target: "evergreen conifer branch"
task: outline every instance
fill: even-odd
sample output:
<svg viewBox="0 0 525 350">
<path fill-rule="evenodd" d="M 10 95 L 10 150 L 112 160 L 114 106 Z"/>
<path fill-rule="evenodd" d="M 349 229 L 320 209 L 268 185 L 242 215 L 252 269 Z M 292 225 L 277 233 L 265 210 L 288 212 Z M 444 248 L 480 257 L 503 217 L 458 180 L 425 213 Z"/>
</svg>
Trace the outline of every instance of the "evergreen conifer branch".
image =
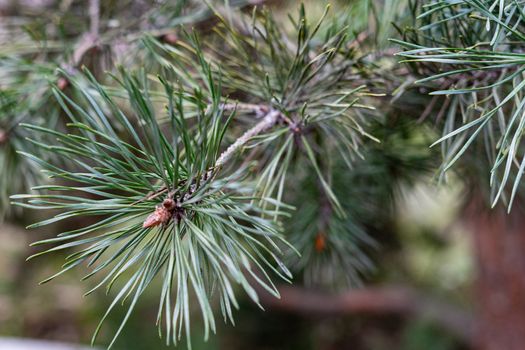
<svg viewBox="0 0 525 350">
<path fill-rule="evenodd" d="M 523 77 L 525 59 L 519 44 L 522 38 L 521 6 L 514 2 L 478 1 L 445 2 L 426 5 L 419 9 L 417 28 L 407 30 L 403 41 L 393 40 L 406 50 L 398 54 L 420 79 L 415 82 L 431 90 L 430 94 L 442 98 L 444 102 L 437 114 L 444 119 L 443 135 L 434 144 L 441 144 L 444 157 L 442 169 L 443 174 L 467 154 L 467 150 L 477 144 L 484 144 L 487 160 L 491 165 L 489 182 L 493 190 L 491 194 L 493 206 L 501 199 L 508 204 L 509 210 L 518 190 L 525 167 L 521 137 L 524 129 L 522 118 L 524 106 L 522 92 L 524 85 Z"/>
<path fill-rule="evenodd" d="M 292 20 L 293 33 L 284 32 L 267 9 L 255 10 L 250 18 L 240 13 L 233 21 L 225 19 L 220 11 L 215 12 L 217 24 L 203 43 L 197 33 L 177 32 L 177 40 L 167 41 L 152 32 L 139 39 L 133 37 L 139 65 L 146 67 L 138 73 L 133 72 L 134 63 L 125 62 L 111 80 L 85 71 L 57 70 L 70 84 L 65 89 L 57 83 L 52 91 L 61 110 L 67 117 L 67 132 L 32 123 L 21 124 L 32 135 L 28 143 L 38 151 L 21 153 L 50 177 L 49 184 L 33 187 L 33 193 L 11 197 L 22 208 L 49 210 L 55 215 L 29 227 L 48 225 L 64 220 L 78 219 L 82 226 L 35 244 L 51 244 L 50 248 L 33 256 L 73 249 L 62 269 L 47 281 L 81 264 L 87 264 L 92 270 L 85 278 L 100 278 L 88 294 L 105 286 L 107 292 L 117 289 L 115 298 L 102 320 L 120 303 L 128 303 L 128 310 L 110 345 L 114 343 L 145 290 L 158 278 L 162 285 L 157 323 L 169 343 L 178 343 L 184 334 L 189 343 L 190 305 L 199 305 L 207 338 L 216 328 L 211 296 L 217 295 L 224 319 L 233 322 L 233 309 L 238 307 L 235 287 L 239 286 L 258 304 L 255 283 L 275 296 L 279 295 L 271 279 L 275 275 L 289 282 L 291 274 L 280 259 L 284 254 L 289 260 L 297 251 L 286 242 L 283 233 L 294 235 L 301 226 L 281 228 L 292 206 L 283 203 L 298 204 L 300 213 L 308 212 L 288 188 L 304 177 L 311 179 L 306 185 L 315 187 L 315 200 L 322 204 L 314 208 L 313 220 L 324 228 L 301 241 L 300 248 L 312 256 L 312 248 L 327 258 L 321 262 L 337 264 L 341 267 L 327 282 L 336 284 L 338 277 L 356 285 L 360 275 L 372 268 L 362 246 L 374 246 L 351 208 L 341 201 L 345 194 L 334 174 L 352 170 L 355 159 L 363 157 L 361 149 L 367 141 L 378 141 L 368 133 L 367 126 L 379 117 L 371 105 L 375 95 L 374 66 L 364 59 L 348 26 L 327 20 L 326 13 L 319 22 L 309 23 L 302 7 L 299 16 Z M 112 36 L 104 32 L 104 20 L 100 17 L 99 45 Z M 250 150 L 241 157 L 235 157 L 242 150 Z M 306 269 L 306 265 L 296 264 L 298 270 Z M 52 153 L 59 161 L 47 158 Z"/>
<path fill-rule="evenodd" d="M 93 291 L 104 285 L 110 290 L 116 281 L 131 273 L 103 318 L 121 301 L 130 300 L 129 309 L 114 339 L 118 336 L 144 290 L 157 276 L 161 276 L 163 283 L 158 323 L 165 326 L 167 342 L 178 343 L 183 329 L 189 342 L 189 293 L 194 290 L 204 321 L 206 338 L 216 328 L 210 302 L 211 291 L 218 293 L 224 318 L 233 321 L 232 308 L 237 306 L 232 284 L 239 284 L 254 301 L 258 300 L 251 283 L 258 283 L 274 295 L 278 293 L 265 270 L 269 269 L 287 281 L 291 276 L 279 259 L 280 249 L 276 242 L 283 242 L 275 222 L 262 218 L 282 213 L 250 204 L 249 186 L 242 181 L 244 169 L 207 178 L 210 169 L 222 167 L 225 161 L 255 133 L 264 131 L 275 123 L 278 113 L 273 111 L 228 151 L 219 156 L 222 136 L 228 126 L 219 103 L 218 86 L 210 80 L 214 104 L 206 109 L 206 102 L 194 97 L 193 102 L 200 111 L 199 122 L 194 127 L 187 124 L 182 105 L 183 91 L 177 91 L 165 81 L 161 81 L 165 88 L 170 127 L 166 134 L 162 131 L 148 96 L 145 78 L 135 77 L 122 72 L 118 82 L 127 91 L 130 104 L 134 109 L 138 124 L 144 128 L 144 136 L 95 80 L 91 79 L 91 86 L 105 102 L 102 106 L 88 93 L 82 92 L 89 109 L 85 109 L 57 89 L 55 93 L 62 108 L 69 116 L 74 133 L 66 134 L 37 126 L 23 125 L 31 130 L 55 136 L 60 145 L 49 145 L 33 140 L 34 144 L 48 152 L 53 152 L 77 165 L 78 171 L 61 168 L 33 155 L 25 154 L 45 169 L 49 176 L 61 180 L 56 184 L 36 187 L 42 194 L 17 195 L 12 197 L 21 207 L 62 211 L 59 215 L 30 226 L 36 227 L 82 216 L 95 216 L 103 218 L 82 228 L 62 233 L 58 237 L 35 243 L 56 245 L 34 256 L 76 247 L 82 248 L 68 257 L 63 269 L 45 282 L 85 262 L 94 269 L 86 278 L 106 272 Z M 111 125 L 104 111 L 108 109 L 124 128 L 127 137 L 123 140 Z M 166 198 L 143 195 L 148 192 L 161 193 L 158 188 L 166 188 Z M 245 275 L 250 275 L 255 282 L 249 281 Z M 76 185 L 67 185 L 70 180 Z M 289 208 L 281 203 L 280 208 Z"/>
<path fill-rule="evenodd" d="M 127 66 L 148 65 L 140 39 L 148 35 L 156 35 L 161 40 L 167 40 L 161 32 L 174 33 L 180 25 L 189 25 L 208 20 L 214 16 L 208 5 L 199 1 L 187 0 L 178 1 L 174 4 L 163 2 L 147 5 L 134 4 L 129 8 L 119 8 L 120 4 L 94 1 L 67 4 L 54 13 L 55 21 L 62 24 L 60 30 L 53 25 L 43 25 L 39 19 L 47 14 L 45 6 L 26 18 L 16 18 L 2 17 L 2 32 L 0 36 L 0 94 L 10 97 L 0 98 L 0 111 L 2 115 L 0 122 L 0 162 L 5 163 L 0 172 L 0 183 L 5 184 L 0 192 L 0 219 L 8 212 L 8 196 L 19 191 L 25 191 L 39 181 L 39 171 L 16 153 L 18 151 L 34 153 L 36 149 L 26 141 L 26 131 L 18 127 L 19 123 L 26 122 L 50 128 L 63 127 L 59 107 L 53 99 L 51 86 L 55 84 L 60 90 L 68 90 L 70 83 L 67 77 L 78 73 L 83 64 L 88 64 L 100 79 L 108 61 L 115 63 L 124 57 L 134 61 Z M 250 5 L 250 1 L 244 0 L 227 1 L 224 6 L 233 9 Z M 129 12 L 137 11 L 133 6 L 146 6 L 147 10 L 141 11 L 142 15 L 133 20 L 121 20 L 130 16 Z M 107 13 L 117 13 L 116 17 L 108 18 Z M 17 103 L 9 104 L 15 95 Z M 79 13 L 88 14 L 83 18 Z M 19 173 L 27 174 L 20 178 Z M 13 185 L 6 185 L 12 180 Z"/>
<path fill-rule="evenodd" d="M 220 52 L 215 48 L 219 45 L 211 37 L 202 48 L 202 53 L 212 64 L 215 74 L 221 78 L 225 93 L 244 94 L 239 106 L 264 106 L 264 110 L 275 109 L 281 111 L 281 118 L 288 129 L 281 128 L 259 140 L 258 144 L 266 144 L 266 152 L 259 159 L 272 159 L 268 169 L 262 173 L 258 182 L 259 193 L 262 197 L 281 196 L 285 177 L 291 161 L 298 152 L 311 161 L 329 197 L 339 214 L 343 215 L 340 205 L 321 169 L 316 165 L 317 151 L 321 146 L 312 137 L 331 140 L 322 146 L 341 154 L 346 163 L 351 167 L 352 159 L 360 156 L 359 147 L 362 142 L 361 138 L 375 139 L 366 132 L 363 125 L 375 117 L 371 112 L 373 108 L 368 104 L 370 97 L 379 95 L 370 92 L 364 82 L 364 78 L 370 69 L 365 62 L 359 59 L 353 45 L 354 40 L 349 38 L 347 26 L 338 27 L 324 22 L 327 13 L 316 23 L 308 23 L 302 8 L 297 19 L 291 19 L 295 34 L 290 35 L 280 30 L 268 9 L 253 12 L 251 19 L 240 18 L 245 23 L 243 32 L 217 14 L 220 21 L 215 39 L 220 42 Z M 191 88 L 198 85 L 202 74 L 191 67 L 196 47 L 188 47 L 184 41 L 174 45 L 163 44 L 149 37 L 145 43 L 159 63 L 168 71 L 176 72 L 178 78 Z M 244 117 L 250 122 L 253 110 L 240 108 L 236 111 L 239 119 Z M 334 153 L 327 150 L 326 155 Z"/>
<path fill-rule="evenodd" d="M 257 124 L 248 130 L 242 135 L 224 151 L 220 154 L 212 168 L 205 172 L 197 181 L 193 181 L 187 192 L 183 195 L 179 195 L 176 201 L 172 200 L 178 189 L 168 192 L 166 187 L 164 187 L 156 192 L 148 195 L 147 199 L 151 200 L 167 192 L 166 198 L 161 205 L 156 207 L 155 211 L 147 217 L 142 227 L 151 227 L 166 223 L 174 217 L 178 223 L 180 220 L 180 213 L 181 205 L 180 198 L 184 201 L 189 200 L 200 187 L 217 175 L 217 173 L 234 155 L 238 151 L 252 138 L 266 131 L 272 127 L 278 122 L 282 115 L 279 111 L 272 110 L 267 113 Z M 232 106 L 226 105 L 222 105 L 222 109 L 230 108 Z"/>
</svg>

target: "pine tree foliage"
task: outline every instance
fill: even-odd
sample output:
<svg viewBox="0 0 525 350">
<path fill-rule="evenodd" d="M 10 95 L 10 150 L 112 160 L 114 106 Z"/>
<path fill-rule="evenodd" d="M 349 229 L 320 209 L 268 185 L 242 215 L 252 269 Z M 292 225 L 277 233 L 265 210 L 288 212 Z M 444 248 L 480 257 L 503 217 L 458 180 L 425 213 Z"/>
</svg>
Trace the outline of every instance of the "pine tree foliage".
<svg viewBox="0 0 525 350">
<path fill-rule="evenodd" d="M 173 2 L 158 2 L 143 9 L 144 5 L 133 1 L 103 2 L 97 1 L 86 2 L 64 2 L 59 9 L 45 9 L 38 6 L 18 9 L 25 17 L 3 17 L 0 26 L 0 108 L 2 119 L 0 123 L 0 144 L 7 146 L 0 149 L 1 172 L 0 182 L 3 186 L 0 194 L 0 216 L 4 216 L 9 208 L 8 195 L 31 188 L 39 178 L 39 171 L 28 163 L 13 150 L 37 152 L 25 139 L 27 135 L 16 126 L 26 121 L 50 128 L 61 127 L 60 108 L 53 97 L 51 85 L 55 84 L 62 90 L 68 89 L 69 81 L 61 71 L 68 75 L 77 75 L 81 66 L 86 65 L 98 76 L 103 76 L 103 70 L 112 70 L 117 62 L 123 62 L 127 67 L 136 68 L 133 62 L 147 63 L 144 59 L 146 51 L 142 43 L 143 37 L 154 37 L 170 41 L 175 28 L 182 25 L 192 26 L 210 20 L 215 13 L 205 2 L 185 0 Z M 238 0 L 234 1 L 216 1 L 218 5 L 232 9 L 240 8 L 247 5 L 250 1 Z M 27 174 L 20 178 L 19 173 Z"/>
<path fill-rule="evenodd" d="M 294 281 L 302 277 L 301 282 L 313 288 L 324 288 L 343 290 L 349 286 L 362 286 L 364 276 L 365 282 L 381 268 L 373 261 L 384 252 L 382 238 L 388 238 L 397 201 L 405 189 L 423 178 L 432 176 L 435 165 L 438 161 L 437 153 L 429 152 L 428 145 L 432 142 L 434 134 L 430 128 L 425 127 L 421 130 L 401 111 L 390 108 L 385 121 L 376 121 L 369 126 L 369 131 L 382 142 L 369 143 L 363 150 L 363 157 L 355 161 L 351 170 L 347 169 L 344 162 L 338 162 L 333 172 L 333 180 L 331 184 L 343 204 L 346 216 L 337 216 L 323 195 L 319 185 L 312 184 L 312 177 L 305 177 L 291 189 L 299 194 L 297 210 L 287 222 L 289 226 L 286 230 L 289 241 L 301 254 L 300 259 L 290 253 L 285 260 L 294 271 L 300 271 L 302 275 L 296 276 Z"/>
<path fill-rule="evenodd" d="M 23 130 L 17 127 L 20 123 L 29 118 L 35 123 L 44 124 L 53 127 L 57 125 L 59 119 L 58 110 L 55 105 L 49 86 L 49 82 L 46 77 L 53 74 L 55 67 L 48 65 L 36 65 L 14 58 L 0 58 L 0 79 L 2 80 L 0 94 L 0 142 L 2 146 L 0 150 L 0 165 L 2 170 L 0 174 L 0 217 L 2 217 L 9 208 L 9 195 L 19 191 L 25 191 L 30 187 L 40 181 L 39 170 L 30 164 L 17 154 L 18 149 L 33 152 L 38 151 L 26 142 L 25 138 L 29 135 Z M 24 173 L 24 177 L 19 176 Z"/>
<path fill-rule="evenodd" d="M 417 0 L 353 1 L 342 11 L 326 11 L 313 21 L 302 6 L 285 20 L 258 0 L 99 1 L 88 0 L 16 9 L 17 16 L 1 17 L 0 30 L 0 218 L 13 219 L 17 214 L 38 211 L 40 220 L 28 227 L 64 230 L 33 244 L 42 250 L 29 258 L 41 258 L 54 253 L 68 254 L 60 271 L 41 282 L 48 282 L 75 268 L 87 269 L 88 295 L 103 290 L 113 298 L 92 338 L 94 343 L 105 321 L 121 306 L 125 314 L 108 346 L 113 346 L 145 293 L 151 289 L 160 298 L 155 323 L 168 344 L 190 343 L 195 316 L 202 321 L 205 339 L 217 331 L 219 319 L 234 324 L 234 314 L 244 296 L 260 306 L 260 293 L 268 293 L 279 298 L 278 283 L 303 283 L 318 289 L 342 289 L 360 285 L 362 278 L 374 270 L 374 256 L 387 234 L 399 189 L 429 175 L 435 150 L 427 147 L 441 145 L 441 178 L 470 161 L 487 174 L 493 206 L 502 201 L 510 207 L 520 194 L 525 166 L 525 149 L 521 138 L 525 130 L 524 67 L 525 11 L 521 2 L 512 0 Z M 397 53 L 403 64 L 397 66 L 390 43 L 403 50 Z M 436 136 L 430 125 L 438 124 L 443 135 Z"/>
<path fill-rule="evenodd" d="M 360 244 L 368 245 L 372 242 L 359 228 L 355 218 L 347 218 L 348 212 L 340 202 L 333 189 L 340 191 L 344 186 L 342 181 L 336 187 L 333 177 L 337 171 L 351 171 L 355 159 L 363 157 L 360 150 L 363 143 L 378 141 L 366 131 L 370 121 L 378 118 L 369 102 L 378 95 L 369 91 L 370 80 L 374 77 L 370 64 L 356 48 L 346 21 L 326 22 L 326 11 L 317 23 L 308 24 L 303 7 L 297 19 L 291 19 L 291 26 L 296 35 L 291 37 L 281 29 L 269 11 L 254 12 L 251 16 L 239 17 L 233 26 L 222 16 L 214 37 L 207 38 L 204 53 L 211 63 L 219 63 L 216 68 L 224 90 L 231 96 L 239 96 L 237 101 L 226 104 L 227 108 L 235 108 L 238 121 L 250 124 L 255 116 L 259 118 L 273 108 L 280 113 L 280 125 L 273 133 L 257 137 L 255 143 L 250 146 L 250 157 L 258 160 L 253 172 L 256 176 L 255 195 L 262 198 L 275 197 L 280 204 L 285 197 L 300 210 L 294 217 L 303 218 L 299 225 L 291 224 L 286 231 L 291 240 L 299 239 L 302 254 L 313 249 L 330 263 L 325 266 L 337 271 L 332 276 L 321 273 L 311 274 L 307 272 L 316 259 L 298 258 L 294 251 L 287 252 L 288 259 L 297 271 L 305 271 L 311 283 L 334 287 L 359 284 L 360 274 L 371 270 L 371 262 L 359 248 Z M 151 47 L 158 62 L 169 72 L 186 72 L 184 80 L 190 88 L 198 84 L 194 71 L 188 63 L 194 61 L 192 50 L 187 50 L 184 43 L 169 45 L 149 40 L 147 45 Z M 305 188 L 291 190 L 291 179 L 306 181 L 313 189 L 314 196 L 308 198 L 314 202 L 324 202 L 302 215 L 304 202 L 300 196 L 286 193 L 305 192 Z M 326 222 L 331 221 L 341 223 L 328 237 L 344 244 L 333 244 L 330 249 L 325 249 L 320 241 L 325 239 Z M 307 225 L 312 231 L 309 235 L 301 228 Z M 353 257 L 343 257 L 349 253 L 350 248 Z M 253 64 L 245 64 L 249 59 Z"/>
<path fill-rule="evenodd" d="M 234 323 L 234 312 L 244 294 L 258 305 L 260 292 L 279 296 L 277 283 L 294 281 L 329 289 L 360 285 L 362 276 L 374 270 L 372 257 L 394 208 L 398 189 L 428 173 L 434 154 L 426 148 L 435 136 L 442 152 L 441 175 L 471 160 L 486 171 L 494 205 L 502 200 L 510 206 L 520 193 L 525 161 L 522 139 L 525 123 L 523 40 L 525 36 L 523 3 L 509 0 L 357 1 L 338 13 L 327 11 L 313 22 L 302 7 L 285 21 L 255 0 L 112 1 L 91 0 L 86 2 L 64 1 L 56 8 L 19 9 L 20 17 L 8 17 L 0 25 L 0 215 L 12 218 L 8 196 L 23 213 L 37 210 L 48 215 L 30 229 L 66 222 L 71 228 L 34 244 L 44 249 L 30 258 L 68 251 L 64 267 L 44 283 L 80 266 L 90 269 L 85 278 L 93 283 L 88 295 L 102 288 L 114 297 L 93 337 L 93 342 L 109 314 L 123 303 L 126 313 L 109 346 L 115 342 L 146 290 L 158 288 L 159 304 L 156 325 L 168 344 L 178 344 L 184 336 L 189 345 L 192 319 L 199 313 L 206 338 L 217 329 L 217 308 L 224 321 Z M 398 54 L 404 65 L 394 65 L 386 37 L 403 50 Z M 426 126 L 432 122 L 443 129 L 439 138 Z"/>
<path fill-rule="evenodd" d="M 366 84 L 370 69 L 352 48 L 344 48 L 350 41 L 347 26 L 330 25 L 319 38 L 317 35 L 324 21 L 325 13 L 318 23 L 308 24 L 303 10 L 298 19 L 292 19 L 292 24 L 296 37 L 287 38 L 269 12 L 254 13 L 251 19 L 240 18 L 237 27 L 230 25 L 223 17 L 217 30 L 217 41 L 208 38 L 205 52 L 209 61 L 216 64 L 225 91 L 228 95 L 243 92 L 242 100 L 238 99 L 236 108 L 239 118 L 253 119 L 253 115 L 262 114 L 272 108 L 282 112 L 281 123 L 286 124 L 292 133 L 287 132 L 287 128 L 281 128 L 278 134 L 271 136 L 277 140 L 268 146 L 262 158 L 271 160 L 260 179 L 261 196 L 271 196 L 276 190 L 280 195 L 283 191 L 284 179 L 295 149 L 293 139 L 301 144 L 317 172 L 324 189 L 335 206 L 339 207 L 337 200 L 320 171 L 313 148 L 311 137 L 321 133 L 322 140 L 329 140 L 323 147 L 327 156 L 338 152 L 351 168 L 352 158 L 359 154 L 359 146 L 364 138 L 372 138 L 362 125 L 373 117 L 366 111 L 373 108 L 361 102 L 374 95 L 368 91 Z M 194 86 L 197 82 L 184 62 L 192 63 L 193 59 L 186 56 L 182 47 L 174 47 L 165 44 L 160 47 L 158 59 L 168 70 L 187 72 L 184 81 L 189 82 Z M 175 68 L 169 57 L 175 58 Z M 270 181 L 280 187 L 271 186 Z M 246 61 L 254 62 L 247 66 Z"/>
<path fill-rule="evenodd" d="M 217 299 L 224 320 L 233 322 L 233 309 L 237 308 L 239 287 L 257 304 L 259 291 L 279 295 L 274 278 L 290 282 L 292 276 L 282 258 L 312 282 L 327 285 L 359 284 L 359 276 L 373 268 L 365 250 L 375 245 L 358 217 L 358 197 L 351 206 L 345 197 L 352 191 L 343 175 L 354 171 L 355 161 L 364 158 L 363 147 L 378 142 L 367 129 L 380 118 L 372 106 L 378 98 L 375 67 L 365 56 L 355 35 L 342 18 L 324 16 L 317 22 L 310 23 L 303 8 L 291 19 L 290 31 L 285 31 L 268 10 L 255 8 L 252 12 L 224 10 L 221 3 L 200 8 L 199 2 L 189 2 L 169 11 L 174 17 L 160 16 L 165 7 L 147 12 L 142 19 L 154 24 L 142 31 L 139 21 L 121 30 L 131 31 L 137 24 L 140 36 L 111 30 L 108 8 L 91 9 L 90 37 L 79 39 L 81 45 L 110 51 L 81 71 L 78 66 L 84 59 L 72 61 L 74 65 L 55 63 L 41 80 L 49 106 L 58 116 L 58 122 L 18 119 L 15 128 L 25 135 L 17 155 L 48 178 L 28 193 L 10 197 L 18 207 L 48 211 L 49 217 L 29 227 L 35 228 L 60 222 L 77 222 L 80 226 L 35 244 L 49 247 L 32 257 L 72 249 L 62 269 L 44 283 L 82 264 L 91 269 L 84 279 L 98 279 L 87 295 L 102 287 L 115 296 L 100 324 L 121 303 L 127 305 L 127 312 L 110 345 L 114 343 L 145 290 L 158 280 L 161 286 L 157 325 L 168 343 L 178 343 L 183 335 L 189 343 L 191 306 L 199 308 L 206 337 L 217 329 L 213 301 Z M 213 33 L 201 33 L 184 26 L 172 29 L 177 24 L 194 24 L 205 19 L 213 22 Z M 26 78 L 18 91 L 28 98 L 32 96 L 27 89 L 32 79 Z M 120 53 L 111 44 L 120 40 L 126 43 Z M 101 68 L 109 68 L 117 61 L 121 67 L 102 74 Z M 245 2 L 227 2 L 226 6 L 242 6 Z M 334 274 L 324 274 L 332 267 Z"/>
<path fill-rule="evenodd" d="M 435 106 L 440 106 L 436 114 L 438 119 L 443 121 L 443 135 L 436 143 L 441 143 L 444 156 L 443 173 L 449 169 L 475 144 L 483 145 L 487 161 L 491 164 L 490 181 L 493 206 L 502 198 L 510 207 L 518 192 L 525 167 L 522 138 L 524 128 L 523 109 L 525 105 L 522 94 L 525 83 L 523 79 L 523 55 L 521 47 L 524 38 L 523 23 L 523 5 L 514 1 L 441 1 L 429 3 L 415 3 L 413 9 L 416 20 L 414 27 L 405 29 L 403 41 L 395 41 L 406 49 L 400 55 L 419 77 L 417 84 L 431 90 L 434 99 L 428 112 Z"/>
<path fill-rule="evenodd" d="M 163 80 L 168 105 L 166 110 L 168 122 L 161 128 L 150 98 L 145 76 L 130 76 L 123 72 L 118 78 L 136 115 L 136 120 L 131 120 L 96 81 L 91 80 L 91 88 L 99 93 L 106 104 L 100 106 L 87 92 L 84 97 L 91 109 L 86 110 L 57 90 L 57 99 L 72 121 L 68 126 L 73 130 L 69 135 L 37 126 L 23 125 L 31 130 L 56 136 L 57 144 L 46 145 L 33 141 L 40 147 L 79 167 L 76 171 L 61 168 L 28 154 L 51 178 L 62 179 L 75 185 L 44 185 L 33 189 L 45 193 L 32 195 L 14 195 L 12 199 L 30 199 L 23 207 L 62 211 L 58 215 L 33 225 L 37 227 L 81 216 L 94 216 L 103 218 L 83 228 L 62 233 L 56 238 L 35 243 L 57 245 L 34 256 L 78 246 L 83 248 L 68 256 L 64 269 L 52 278 L 84 262 L 93 268 L 86 278 L 107 270 L 106 274 L 91 292 L 107 283 L 108 290 L 130 270 L 134 271 L 119 291 L 108 312 L 121 300 L 130 298 L 129 316 L 139 297 L 156 275 L 162 274 L 163 282 L 158 323 L 166 326 L 167 337 L 176 343 L 183 329 L 189 327 L 189 295 L 194 291 L 203 315 L 207 333 L 215 328 L 215 322 L 208 299 L 210 292 L 218 293 L 225 316 L 232 320 L 232 305 L 237 306 L 231 282 L 239 283 L 256 302 L 258 298 L 245 275 L 249 275 L 273 294 L 279 295 L 262 267 L 269 268 L 287 280 L 291 275 L 277 257 L 279 249 L 276 243 L 282 239 L 274 223 L 261 217 L 265 214 L 280 214 L 250 205 L 251 195 L 238 181 L 243 177 L 242 168 L 226 176 L 215 165 L 223 136 L 229 126 L 228 119 L 220 108 L 217 86 L 209 84 L 215 103 L 209 106 L 195 95 L 186 103 L 194 103 L 200 111 L 196 125 L 189 127 L 182 104 L 185 95 Z M 125 130 L 119 136 L 104 112 L 109 110 Z M 251 270 L 253 265 L 262 273 L 261 277 Z M 143 218 L 153 215 L 151 224 Z"/>
</svg>

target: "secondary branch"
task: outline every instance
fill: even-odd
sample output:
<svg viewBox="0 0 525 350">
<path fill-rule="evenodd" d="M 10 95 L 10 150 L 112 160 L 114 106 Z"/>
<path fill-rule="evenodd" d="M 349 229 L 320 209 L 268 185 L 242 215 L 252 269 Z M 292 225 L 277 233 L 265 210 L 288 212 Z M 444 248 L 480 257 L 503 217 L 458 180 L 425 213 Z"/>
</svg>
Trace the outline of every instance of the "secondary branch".
<svg viewBox="0 0 525 350">
<path fill-rule="evenodd" d="M 90 28 L 90 33 L 93 37 L 97 38 L 99 37 L 100 17 L 100 1 L 98 0 L 90 0 L 89 2 L 89 6 Z"/>
<path fill-rule="evenodd" d="M 281 112 L 277 110 L 271 110 L 262 120 L 253 127 L 247 131 L 225 150 L 220 156 L 217 160 L 215 164 L 215 168 L 220 168 L 234 155 L 236 151 L 243 147 L 251 138 L 260 134 L 266 131 L 272 127 L 278 122 L 281 115 Z"/>
<path fill-rule="evenodd" d="M 340 294 L 325 293 L 298 287 L 283 286 L 278 289 L 282 298 L 278 299 L 262 291 L 259 294 L 263 305 L 278 310 L 312 316 L 341 316 L 363 314 L 377 315 L 396 314 L 407 314 L 431 321 L 455 335 L 470 345 L 473 340 L 474 320 L 472 315 L 458 307 L 424 294 L 412 288 L 401 286 L 378 287 L 350 290 Z"/>
<path fill-rule="evenodd" d="M 162 204 L 156 207 L 153 213 L 148 216 L 143 223 L 143 227 L 153 227 L 159 225 L 168 223 L 173 217 L 177 218 L 182 215 L 184 211 L 182 207 L 183 202 L 191 198 L 193 194 L 197 191 L 199 185 L 207 182 L 214 177 L 218 170 L 233 157 L 235 153 L 243 147 L 251 138 L 260 134 L 272 128 L 283 116 L 281 112 L 272 108 L 266 114 L 257 124 L 248 130 L 242 135 L 223 152 L 216 161 L 213 167 L 204 173 L 198 181 L 194 178 L 186 193 L 177 195 L 178 189 L 168 193 Z M 146 199 L 152 199 L 162 195 L 168 191 L 167 187 L 163 186 L 162 188 L 146 197 Z M 256 110 L 261 111 L 260 105 Z M 256 105 L 249 105 L 252 107 Z"/>
</svg>

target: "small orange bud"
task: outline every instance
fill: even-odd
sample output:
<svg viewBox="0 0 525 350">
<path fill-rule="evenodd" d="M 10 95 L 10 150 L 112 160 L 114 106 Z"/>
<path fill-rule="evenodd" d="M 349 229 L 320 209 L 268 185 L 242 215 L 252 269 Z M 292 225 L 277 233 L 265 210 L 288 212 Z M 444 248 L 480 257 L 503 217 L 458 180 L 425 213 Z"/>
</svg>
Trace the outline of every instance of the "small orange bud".
<svg viewBox="0 0 525 350">
<path fill-rule="evenodd" d="M 318 252 L 322 252 L 326 247 L 326 238 L 324 233 L 323 232 L 319 232 L 316 236 L 314 242 L 314 246 L 316 251 Z"/>
</svg>

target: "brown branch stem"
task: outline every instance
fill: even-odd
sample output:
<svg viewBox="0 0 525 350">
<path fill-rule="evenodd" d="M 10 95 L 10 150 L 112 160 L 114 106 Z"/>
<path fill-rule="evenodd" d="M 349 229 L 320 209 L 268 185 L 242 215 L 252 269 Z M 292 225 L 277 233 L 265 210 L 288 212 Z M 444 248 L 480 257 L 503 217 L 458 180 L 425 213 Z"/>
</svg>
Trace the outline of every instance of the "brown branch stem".
<svg viewBox="0 0 525 350">
<path fill-rule="evenodd" d="M 215 168 L 219 168 L 223 166 L 228 160 L 232 158 L 236 151 L 243 147 L 251 138 L 260 134 L 266 131 L 275 125 L 279 120 L 282 114 L 279 110 L 270 110 L 263 118 L 263 119 L 254 126 L 248 130 L 241 136 L 222 153 L 217 160 L 215 164 Z"/>
<path fill-rule="evenodd" d="M 264 115 L 268 113 L 269 109 L 266 105 L 248 103 L 244 103 L 236 102 L 234 103 L 225 103 L 221 105 L 221 108 L 226 111 L 243 111 L 252 112 L 256 114 L 257 115 Z"/>
<path fill-rule="evenodd" d="M 63 66 L 68 73 L 73 74 L 80 65 L 85 55 L 90 51 L 99 45 L 100 37 L 100 0 L 89 0 L 88 7 L 88 11 L 90 23 L 89 24 L 90 27 L 89 32 L 82 35 L 74 49 L 71 57 L 68 62 L 64 62 Z M 64 90 L 69 85 L 67 79 L 62 77 L 56 82 L 60 90 Z"/>
<path fill-rule="evenodd" d="M 89 3 L 89 7 L 90 29 L 90 33 L 94 38 L 98 38 L 99 36 L 100 18 L 100 0 L 90 0 Z"/>
<path fill-rule="evenodd" d="M 427 295 L 413 288 L 401 286 L 372 287 L 368 288 L 351 290 L 338 294 L 327 293 L 305 289 L 301 287 L 281 286 L 279 290 L 281 298 L 277 299 L 262 290 L 260 294 L 262 305 L 273 309 L 310 316 L 342 316 L 362 314 L 378 315 L 395 314 L 406 314 L 422 318 L 435 323 L 453 334 L 468 344 L 472 344 L 473 340 L 474 320 L 471 314 L 458 307 Z"/>
</svg>

